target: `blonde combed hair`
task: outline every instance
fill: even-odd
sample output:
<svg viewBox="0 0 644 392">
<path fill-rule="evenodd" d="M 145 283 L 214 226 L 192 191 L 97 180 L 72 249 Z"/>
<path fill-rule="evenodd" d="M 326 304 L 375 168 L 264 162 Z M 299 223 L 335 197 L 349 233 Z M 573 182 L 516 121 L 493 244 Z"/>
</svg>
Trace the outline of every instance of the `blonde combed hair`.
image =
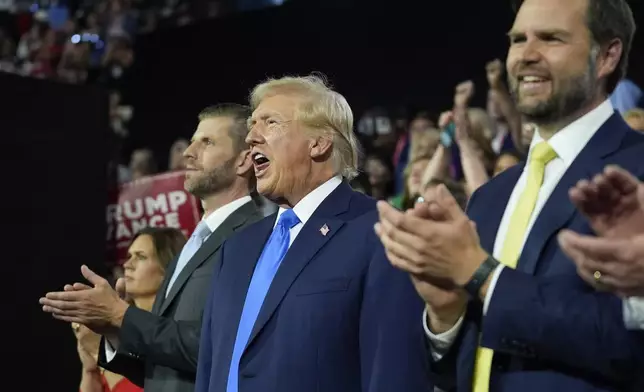
<svg viewBox="0 0 644 392">
<path fill-rule="evenodd" d="M 270 79 L 256 86 L 252 91 L 250 97 L 250 104 L 253 111 L 257 108 L 261 101 L 269 97 L 277 95 L 294 95 L 302 99 L 295 112 L 295 119 L 310 128 L 321 131 L 323 134 L 332 136 L 333 145 L 331 157 L 336 172 L 349 180 L 353 179 L 358 174 L 359 154 L 359 143 L 353 131 L 353 113 L 345 98 L 330 87 L 322 75 L 314 74 L 309 76 L 299 77 L 284 77 L 277 79 Z"/>
</svg>

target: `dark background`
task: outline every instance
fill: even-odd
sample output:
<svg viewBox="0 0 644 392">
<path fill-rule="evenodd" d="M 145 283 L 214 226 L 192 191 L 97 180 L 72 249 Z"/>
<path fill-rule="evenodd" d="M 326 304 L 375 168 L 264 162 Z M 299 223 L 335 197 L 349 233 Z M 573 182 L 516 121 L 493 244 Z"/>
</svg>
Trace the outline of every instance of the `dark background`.
<svg viewBox="0 0 644 392">
<path fill-rule="evenodd" d="M 486 62 L 497 57 L 505 60 L 508 44 L 506 33 L 512 25 L 513 15 L 510 0 L 437 2 L 401 0 L 386 3 L 349 0 L 342 6 L 313 7 L 321 1 L 294 0 L 282 7 L 234 16 L 221 20 L 207 21 L 178 30 L 166 30 L 138 38 L 130 98 L 136 110 L 131 129 L 131 146 L 151 146 L 164 167 L 168 147 L 177 136 L 190 137 L 196 125 L 196 114 L 207 105 L 223 101 L 245 102 L 250 89 L 265 78 L 321 71 L 347 99 L 357 117 L 366 109 L 375 105 L 409 105 L 412 109 L 426 109 L 437 114 L 451 106 L 454 86 L 462 80 L 473 79 L 478 87 L 475 104 L 484 105 L 487 88 L 484 69 Z M 640 28 L 631 53 L 630 77 L 640 85 L 644 85 L 644 38 Z M 631 1 L 639 25 L 644 29 L 644 1 Z"/>
<path fill-rule="evenodd" d="M 3 281 L 2 288 L 2 326 L 3 390 L 46 391 L 77 391 L 80 378 L 80 364 L 76 350 L 76 342 L 69 324 L 58 321 L 43 313 L 37 300 L 48 291 L 60 290 L 65 283 L 81 281 L 80 266 L 84 263 L 105 275 L 105 235 L 106 173 L 107 98 L 104 92 L 94 88 L 68 85 L 0 73 L 0 128 L 3 132 L 2 175 L 1 208 Z"/>
</svg>

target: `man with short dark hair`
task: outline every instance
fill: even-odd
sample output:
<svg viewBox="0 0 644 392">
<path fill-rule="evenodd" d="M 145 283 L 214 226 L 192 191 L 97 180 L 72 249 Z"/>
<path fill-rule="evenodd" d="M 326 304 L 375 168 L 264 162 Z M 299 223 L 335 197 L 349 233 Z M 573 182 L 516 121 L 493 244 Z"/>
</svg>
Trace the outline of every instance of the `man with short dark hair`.
<svg viewBox="0 0 644 392">
<path fill-rule="evenodd" d="M 41 301 L 45 311 L 53 313 L 56 318 L 85 325 L 104 336 L 99 361 L 100 366 L 123 375 L 147 391 L 180 392 L 192 392 L 194 388 L 202 317 L 213 271 L 223 241 L 235 232 L 260 219 L 262 215 L 248 193 L 254 189 L 254 175 L 249 146 L 245 141 L 248 130 L 246 122 L 250 114 L 249 107 L 233 104 L 224 104 L 206 108 L 199 116 L 199 124 L 184 154 L 187 171 L 185 182 L 186 190 L 201 199 L 205 214 L 180 254 L 169 266 L 150 313 L 129 305 L 119 297 L 104 279 L 83 267 L 83 274 L 94 286 L 77 285 L 65 287 L 66 292 L 49 294 Z M 124 280 L 116 286 L 128 285 Z"/>
<path fill-rule="evenodd" d="M 615 164 L 644 178 L 644 136 L 631 130 L 607 98 L 625 71 L 635 28 L 632 14 L 625 0 L 524 0 L 509 34 L 510 46 L 506 63 L 511 91 L 519 112 L 536 128 L 525 163 L 509 169 L 478 189 L 471 197 L 466 215 L 442 185 L 430 203 L 417 205 L 413 211 L 402 213 L 385 204 L 379 204 L 381 219 L 377 229 L 392 264 L 408 272 L 426 306 L 423 322 L 431 353 L 429 366 L 440 389 L 477 392 L 608 391 L 642 391 L 644 336 L 627 331 L 622 299 L 612 293 L 598 292 L 579 277 L 573 262 L 563 253 L 557 241 L 557 232 L 566 228 L 585 234 L 611 235 L 614 222 L 609 222 L 599 232 L 577 211 L 567 195 L 572 186 L 600 172 L 606 165 Z"/>
</svg>

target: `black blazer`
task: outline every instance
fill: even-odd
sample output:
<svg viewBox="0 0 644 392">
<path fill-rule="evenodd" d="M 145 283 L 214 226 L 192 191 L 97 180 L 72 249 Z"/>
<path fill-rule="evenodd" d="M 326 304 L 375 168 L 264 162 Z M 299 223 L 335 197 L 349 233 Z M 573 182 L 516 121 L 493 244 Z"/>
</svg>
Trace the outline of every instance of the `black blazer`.
<svg viewBox="0 0 644 392">
<path fill-rule="evenodd" d="M 219 256 L 219 249 L 226 238 L 248 225 L 261 219 L 263 215 L 252 200 L 233 212 L 211 235 L 179 274 L 166 298 L 165 294 L 170 280 L 176 267 L 178 256 L 170 265 L 158 293 L 151 313 L 131 306 L 125 315 L 119 336 L 119 347 L 115 358 L 108 363 L 105 356 L 104 341 L 101 342 L 99 353 L 99 366 L 116 373 L 122 374 L 134 383 L 148 391 L 177 392 L 193 392 L 201 327 L 201 321 L 215 263 Z"/>
</svg>

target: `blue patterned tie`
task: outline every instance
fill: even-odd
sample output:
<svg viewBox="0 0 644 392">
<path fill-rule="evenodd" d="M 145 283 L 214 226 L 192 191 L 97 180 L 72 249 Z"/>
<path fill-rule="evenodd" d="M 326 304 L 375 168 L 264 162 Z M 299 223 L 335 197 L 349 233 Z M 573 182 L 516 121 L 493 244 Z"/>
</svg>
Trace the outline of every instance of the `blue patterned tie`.
<svg viewBox="0 0 644 392">
<path fill-rule="evenodd" d="M 290 229 L 301 221 L 290 208 L 280 216 L 277 224 L 268 240 L 256 265 L 248 290 L 238 328 L 229 371 L 227 386 L 227 392 L 238 392 L 238 375 L 240 359 L 245 348 L 269 288 L 282 260 L 286 254 L 290 244 Z"/>
<path fill-rule="evenodd" d="M 202 220 L 196 227 L 187 243 L 184 246 L 181 252 L 172 276 L 166 290 L 166 298 L 169 293 L 174 283 L 183 269 L 198 250 L 206 239 L 211 233 L 211 232 L 205 220 Z"/>
</svg>

